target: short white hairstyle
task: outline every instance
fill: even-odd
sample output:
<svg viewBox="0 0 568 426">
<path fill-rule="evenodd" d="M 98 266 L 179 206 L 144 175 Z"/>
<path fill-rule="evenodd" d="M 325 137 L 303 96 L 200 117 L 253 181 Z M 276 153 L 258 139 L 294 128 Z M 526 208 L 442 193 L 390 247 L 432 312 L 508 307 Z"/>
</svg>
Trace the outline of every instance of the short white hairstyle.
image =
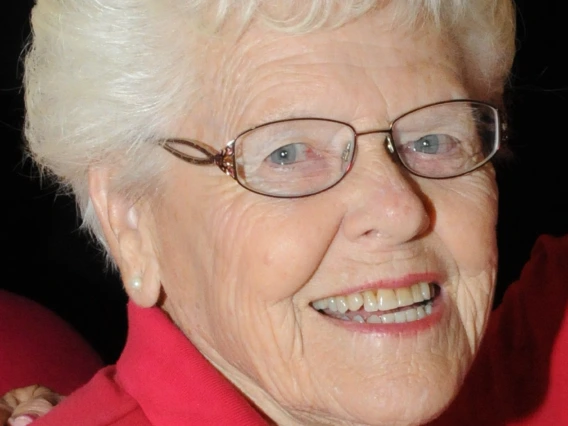
<svg viewBox="0 0 568 426">
<path fill-rule="evenodd" d="M 41 169 L 57 179 L 62 188 L 74 194 L 85 226 L 104 244 L 104 239 L 89 197 L 88 184 L 88 168 L 104 165 L 115 166 L 120 172 L 112 177 L 115 188 L 135 198 L 156 185 L 165 166 L 164 156 L 156 155 L 157 139 L 167 136 L 168 129 L 185 114 L 191 114 L 192 103 L 199 99 L 200 73 L 206 71 L 199 68 L 200 42 L 207 36 L 227 36 L 227 27 L 243 32 L 253 21 L 274 30 L 295 33 L 303 33 L 337 27 L 387 3 L 396 8 L 396 25 L 421 26 L 426 25 L 452 39 L 474 70 L 474 77 L 483 83 L 488 91 L 500 95 L 507 78 L 514 54 L 514 11 L 510 0 L 161 0 L 38 0 L 32 12 L 32 36 L 25 62 L 26 137 L 30 153 Z"/>
</svg>

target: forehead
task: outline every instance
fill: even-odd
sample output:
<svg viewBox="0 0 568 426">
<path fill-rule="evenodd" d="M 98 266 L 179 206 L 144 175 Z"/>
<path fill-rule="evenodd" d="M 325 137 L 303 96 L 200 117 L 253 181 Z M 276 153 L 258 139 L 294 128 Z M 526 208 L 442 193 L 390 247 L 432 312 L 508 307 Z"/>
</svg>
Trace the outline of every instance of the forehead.
<svg viewBox="0 0 568 426">
<path fill-rule="evenodd" d="M 340 28 L 299 35 L 284 34 L 253 26 L 236 42 L 226 42 L 210 59 L 210 68 L 215 70 L 207 84 L 218 128 L 226 129 L 225 137 L 230 137 L 243 130 L 269 121 L 297 117 L 322 117 L 348 122 L 358 127 L 381 126 L 407 111 L 426 104 L 443 100 L 468 97 L 467 90 L 453 46 L 437 33 L 425 30 L 411 31 L 393 27 L 386 10 L 365 16 Z"/>
</svg>

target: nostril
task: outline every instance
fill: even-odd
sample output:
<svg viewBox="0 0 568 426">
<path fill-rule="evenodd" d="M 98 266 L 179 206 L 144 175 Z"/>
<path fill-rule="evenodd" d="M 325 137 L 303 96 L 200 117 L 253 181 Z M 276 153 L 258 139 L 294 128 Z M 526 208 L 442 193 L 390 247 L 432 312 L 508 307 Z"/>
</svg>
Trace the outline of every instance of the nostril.
<svg viewBox="0 0 568 426">
<path fill-rule="evenodd" d="M 369 230 L 363 234 L 364 237 L 379 238 L 385 238 L 389 236 L 385 233 L 377 230 Z"/>
</svg>

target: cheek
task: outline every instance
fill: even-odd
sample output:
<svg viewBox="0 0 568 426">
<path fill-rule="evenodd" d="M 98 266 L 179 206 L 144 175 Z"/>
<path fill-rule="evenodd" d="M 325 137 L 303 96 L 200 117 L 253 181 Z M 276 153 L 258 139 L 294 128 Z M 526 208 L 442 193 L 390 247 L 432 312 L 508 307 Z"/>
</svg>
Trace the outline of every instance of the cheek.
<svg viewBox="0 0 568 426">
<path fill-rule="evenodd" d="M 155 237 L 164 278 L 164 289 L 185 323 L 192 317 L 207 321 L 210 312 L 223 312 L 229 314 L 242 312 L 245 305 L 253 316 L 266 312 L 266 307 L 291 298 L 308 282 L 319 265 L 335 235 L 341 219 L 341 214 L 331 215 L 329 203 L 313 198 L 291 200 L 273 199 L 243 191 L 236 191 L 231 181 L 224 176 L 218 179 L 210 177 L 197 193 L 194 187 L 181 184 L 193 181 L 184 168 L 183 173 L 175 174 L 164 191 L 163 199 L 157 209 L 158 232 Z"/>
<path fill-rule="evenodd" d="M 455 323 L 464 328 L 455 329 L 456 335 L 466 337 L 471 354 L 475 353 L 486 325 L 491 306 L 491 301 L 495 282 L 497 261 L 496 234 L 495 230 L 497 215 L 497 189 L 491 174 L 473 174 L 475 175 L 460 177 L 459 186 L 451 187 L 449 181 L 437 195 L 435 233 L 443 245 L 449 270 L 453 277 L 454 285 L 449 289 L 449 296 L 457 308 Z"/>
<path fill-rule="evenodd" d="M 459 186 L 444 185 L 436 196 L 437 200 L 434 203 L 436 214 L 435 232 L 442 240 L 450 255 L 453 259 L 461 274 L 468 276 L 476 276 L 495 267 L 497 258 L 496 243 L 497 199 L 497 189 L 492 175 L 488 173 L 460 177 Z"/>
<path fill-rule="evenodd" d="M 247 194 L 240 199 L 235 199 L 223 212 L 213 214 L 211 221 L 215 224 L 211 230 L 216 250 L 216 257 L 225 259 L 225 266 L 217 272 L 215 278 L 216 283 L 232 283 L 241 286 L 240 292 L 251 294 L 269 303 L 284 300 L 291 297 L 306 284 L 319 266 L 336 232 L 340 219 L 324 213 L 326 209 L 318 203 L 308 200 L 272 200 Z"/>
</svg>

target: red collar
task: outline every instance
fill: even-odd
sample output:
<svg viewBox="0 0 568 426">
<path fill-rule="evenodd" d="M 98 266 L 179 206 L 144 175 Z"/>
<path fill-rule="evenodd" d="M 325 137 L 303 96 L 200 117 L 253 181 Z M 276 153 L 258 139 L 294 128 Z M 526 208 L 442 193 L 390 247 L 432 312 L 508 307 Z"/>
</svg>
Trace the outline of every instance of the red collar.
<svg viewBox="0 0 568 426">
<path fill-rule="evenodd" d="M 216 370 L 198 351 L 187 338 L 167 317 L 159 308 L 144 309 L 130 303 L 128 308 L 129 322 L 129 334 L 125 348 L 117 364 L 117 379 L 128 393 L 137 401 L 152 424 L 159 426 L 169 426 L 194 424 L 213 425 L 245 425 L 250 426 L 267 424 L 264 420 L 235 387 Z"/>
</svg>

